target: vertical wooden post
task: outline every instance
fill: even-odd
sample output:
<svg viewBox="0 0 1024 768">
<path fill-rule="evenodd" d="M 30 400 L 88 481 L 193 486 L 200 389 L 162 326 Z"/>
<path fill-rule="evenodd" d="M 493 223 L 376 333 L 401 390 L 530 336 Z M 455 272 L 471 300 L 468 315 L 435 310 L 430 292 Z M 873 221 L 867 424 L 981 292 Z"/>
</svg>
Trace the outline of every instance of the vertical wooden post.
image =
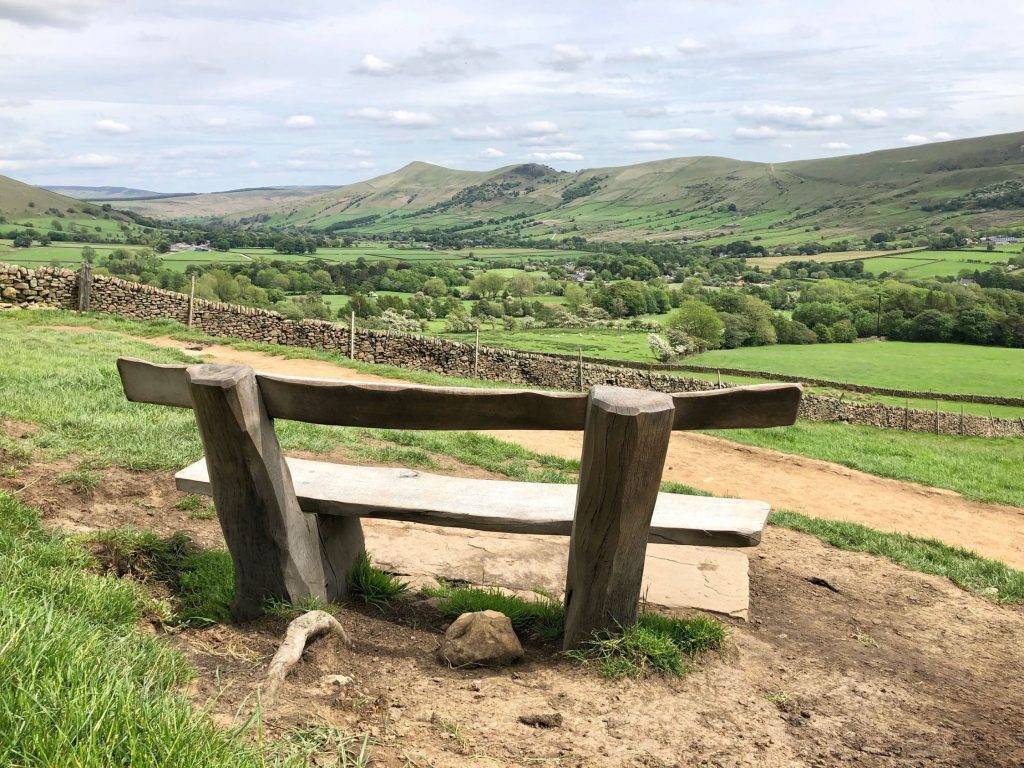
<svg viewBox="0 0 1024 768">
<path fill-rule="evenodd" d="M 722 389 L 722 380 L 721 371 L 719 368 L 717 371 L 717 378 L 718 388 Z"/>
<path fill-rule="evenodd" d="M 355 313 L 353 310 L 350 314 L 350 359 L 355 360 L 356 340 L 356 335 Z"/>
<path fill-rule="evenodd" d="M 81 266 L 78 276 L 78 310 L 83 313 L 90 309 L 92 278 L 92 266 L 88 261 L 84 261 Z"/>
<path fill-rule="evenodd" d="M 584 378 L 582 348 L 578 346 L 578 386 L 581 392 L 585 390 Z"/>
<path fill-rule="evenodd" d="M 300 511 L 290 475 L 272 423 L 265 410 L 252 367 L 235 365 L 195 365 L 187 368 L 187 380 L 204 448 L 213 496 L 220 524 L 235 567 L 235 597 L 231 610 L 236 619 L 243 620 L 260 616 L 268 599 L 293 600 L 305 597 L 327 598 L 328 592 L 316 521 Z"/>
<path fill-rule="evenodd" d="M 477 326 L 475 330 L 475 342 L 473 364 L 473 376 L 478 378 L 479 364 L 480 334 L 479 326 Z"/>
<path fill-rule="evenodd" d="M 647 540 L 674 418 L 674 403 L 668 394 L 599 385 L 590 390 L 585 429 L 580 478 L 570 545 L 565 600 L 566 610 L 564 648 L 576 648 L 596 631 L 634 624 L 637 616 Z"/>
<path fill-rule="evenodd" d="M 187 325 L 190 329 L 193 325 L 194 319 L 194 310 L 195 290 L 196 280 L 194 272 L 191 276 L 191 284 L 190 289 L 188 309 Z"/>
</svg>

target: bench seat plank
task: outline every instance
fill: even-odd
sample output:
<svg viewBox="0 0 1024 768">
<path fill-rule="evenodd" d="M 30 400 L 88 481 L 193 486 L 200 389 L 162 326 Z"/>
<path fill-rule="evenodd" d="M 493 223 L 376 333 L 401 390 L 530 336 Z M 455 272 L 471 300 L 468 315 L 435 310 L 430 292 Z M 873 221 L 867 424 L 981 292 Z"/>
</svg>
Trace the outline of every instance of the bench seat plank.
<svg viewBox="0 0 1024 768">
<path fill-rule="evenodd" d="M 437 475 L 401 468 L 355 466 L 286 458 L 301 509 L 307 513 L 392 519 L 442 526 L 501 532 L 560 535 L 571 535 L 577 487 L 573 485 L 475 479 Z M 659 493 L 649 533 L 649 542 L 686 545 L 744 547 L 758 545 L 770 509 L 767 503 L 758 501 Z M 212 491 L 204 458 L 176 474 L 176 485 L 180 491 L 209 495 Z"/>
</svg>

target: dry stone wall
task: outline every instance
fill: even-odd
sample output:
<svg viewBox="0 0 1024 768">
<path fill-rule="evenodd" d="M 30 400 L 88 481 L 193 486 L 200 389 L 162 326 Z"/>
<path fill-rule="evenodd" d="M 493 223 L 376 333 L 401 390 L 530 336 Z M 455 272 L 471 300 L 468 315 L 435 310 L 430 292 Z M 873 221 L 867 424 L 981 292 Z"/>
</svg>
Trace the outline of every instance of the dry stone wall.
<svg viewBox="0 0 1024 768">
<path fill-rule="evenodd" d="M 718 385 L 652 368 L 592 363 L 556 356 L 469 345 L 455 341 L 401 333 L 361 330 L 356 330 L 355 360 L 455 376 L 569 390 L 583 390 L 597 383 L 670 392 L 712 390 Z M 807 420 L 840 422 L 912 431 L 979 436 L 1024 436 L 1024 420 L 991 418 L 889 406 L 881 403 L 858 403 L 810 394 L 804 396 L 799 417 Z M 269 311 L 195 299 L 192 308 L 192 327 L 211 336 L 228 336 L 250 341 L 328 350 L 347 356 L 350 350 L 349 329 L 339 324 L 313 320 L 294 321 Z M 138 320 L 169 319 L 188 323 L 190 296 L 102 275 L 93 275 L 88 309 Z M 78 309 L 78 274 L 68 270 L 44 268 L 33 270 L 0 263 L 0 309 L 56 307 Z"/>
</svg>

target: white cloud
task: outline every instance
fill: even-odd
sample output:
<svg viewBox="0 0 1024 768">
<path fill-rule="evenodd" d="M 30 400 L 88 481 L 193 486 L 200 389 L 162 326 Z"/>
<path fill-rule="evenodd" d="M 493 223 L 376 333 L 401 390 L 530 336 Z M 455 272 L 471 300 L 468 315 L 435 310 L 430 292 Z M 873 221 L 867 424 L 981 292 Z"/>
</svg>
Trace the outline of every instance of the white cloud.
<svg viewBox="0 0 1024 768">
<path fill-rule="evenodd" d="M 94 0 L 0 0 L 0 20 L 7 20 L 29 27 L 49 27 L 72 28 L 82 27 L 87 23 L 89 15 L 100 5 Z"/>
<path fill-rule="evenodd" d="M 73 156 L 70 160 L 70 165 L 77 167 L 111 167 L 122 164 L 122 160 L 115 156 L 96 153 L 85 153 Z"/>
<path fill-rule="evenodd" d="M 535 152 L 530 155 L 534 158 L 542 161 L 550 160 L 583 160 L 584 156 L 578 153 L 570 151 L 553 151 L 549 152 Z"/>
<path fill-rule="evenodd" d="M 356 73 L 374 76 L 384 76 L 392 74 L 396 71 L 395 66 L 371 53 L 367 53 L 363 57 L 358 65 L 354 67 L 352 71 Z"/>
<path fill-rule="evenodd" d="M 110 119 L 102 119 L 96 121 L 93 125 L 98 132 L 110 135 L 119 135 L 128 133 L 132 130 L 130 126 L 124 123 Z"/>
<path fill-rule="evenodd" d="M 889 115 L 887 111 L 879 108 L 867 107 L 869 108 L 855 108 L 850 110 L 850 113 L 855 122 L 868 127 L 877 127 L 885 125 L 889 122 Z"/>
<path fill-rule="evenodd" d="M 227 118 L 221 117 L 211 117 L 206 122 L 206 126 L 216 128 L 228 126 L 228 122 Z"/>
<path fill-rule="evenodd" d="M 394 110 L 384 110 L 374 107 L 364 107 L 351 112 L 351 116 L 398 127 L 421 128 L 436 124 L 437 120 L 431 113 L 400 109 Z"/>
<path fill-rule="evenodd" d="M 479 155 L 482 158 L 499 158 L 504 156 L 505 154 L 502 150 L 492 147 L 487 147 L 480 152 Z"/>
<path fill-rule="evenodd" d="M 708 48 L 707 44 L 692 37 L 686 37 L 677 43 L 676 47 L 679 52 L 689 55 L 703 52 Z"/>
<path fill-rule="evenodd" d="M 655 48 L 648 46 L 638 46 L 619 53 L 609 55 L 607 60 L 614 61 L 631 62 L 656 61 L 664 58 L 663 54 Z"/>
<path fill-rule="evenodd" d="M 954 138 L 950 133 L 944 131 L 940 131 L 927 135 L 913 133 L 902 136 L 902 141 L 907 144 L 918 145 L 938 141 L 945 141 Z"/>
<path fill-rule="evenodd" d="M 742 106 L 737 113 L 740 118 L 755 121 L 761 124 L 768 123 L 799 130 L 811 130 L 836 127 L 842 124 L 843 120 L 842 116 L 837 114 L 824 114 L 809 107 L 767 104 L 757 106 Z"/>
<path fill-rule="evenodd" d="M 367 169 L 375 167 L 376 163 L 372 161 L 366 160 L 360 160 L 354 165 L 360 169 Z"/>
<path fill-rule="evenodd" d="M 552 55 L 548 62 L 551 67 L 556 70 L 569 72 L 574 71 L 593 57 L 591 55 L 576 45 L 564 44 L 555 44 L 552 49 Z"/>
<path fill-rule="evenodd" d="M 667 142 L 677 140 L 690 140 L 707 141 L 713 138 L 709 132 L 703 129 L 693 128 L 672 128 L 668 129 L 648 129 L 631 131 L 626 134 L 629 139 L 636 142 Z"/>
<path fill-rule="evenodd" d="M 508 129 L 498 128 L 488 125 L 468 128 L 456 128 L 452 130 L 452 135 L 454 139 L 465 141 L 486 141 L 504 138 L 508 135 Z"/>
<path fill-rule="evenodd" d="M 373 155 L 373 152 L 371 151 L 359 148 L 354 148 L 349 151 L 349 155 L 356 157 L 369 157 Z"/>
<path fill-rule="evenodd" d="M 764 140 L 774 138 L 778 136 L 779 132 L 770 126 L 762 125 L 755 127 L 739 127 L 734 132 L 734 136 L 739 139 L 746 140 Z"/>
<path fill-rule="evenodd" d="M 284 126 L 288 128 L 299 129 L 306 129 L 316 127 L 316 120 L 313 116 L 307 115 L 292 115 L 285 119 Z"/>
<path fill-rule="evenodd" d="M 631 117 L 648 118 L 665 116 L 669 114 L 669 109 L 664 106 L 647 106 L 643 107 L 636 107 L 623 110 L 624 115 Z"/>
<path fill-rule="evenodd" d="M 673 150 L 673 146 L 667 143 L 653 142 L 647 141 L 649 142 L 638 142 L 628 145 L 627 150 L 639 152 L 665 152 Z"/>
<path fill-rule="evenodd" d="M 827 142 L 822 145 L 823 148 L 831 150 L 845 150 L 850 148 L 850 144 L 846 142 L 840 141 L 830 141 L 832 142 Z"/>
<path fill-rule="evenodd" d="M 536 137 L 560 133 L 560 127 L 555 123 L 547 120 L 529 121 L 516 131 L 517 135 L 525 137 Z"/>
</svg>

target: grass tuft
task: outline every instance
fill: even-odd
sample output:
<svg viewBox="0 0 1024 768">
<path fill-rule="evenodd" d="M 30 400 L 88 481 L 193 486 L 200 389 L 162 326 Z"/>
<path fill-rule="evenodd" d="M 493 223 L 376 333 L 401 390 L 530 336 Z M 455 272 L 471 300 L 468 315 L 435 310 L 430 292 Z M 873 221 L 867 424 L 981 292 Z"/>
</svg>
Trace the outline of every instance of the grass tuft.
<svg viewBox="0 0 1024 768">
<path fill-rule="evenodd" d="M 87 497 L 92 495 L 99 486 L 101 480 L 99 473 L 84 468 L 80 468 L 75 470 L 60 474 L 54 479 L 57 483 L 69 486 L 74 492 L 80 496 Z"/>
<path fill-rule="evenodd" d="M 128 575 L 144 581 L 152 580 L 165 584 L 173 596 L 174 604 L 173 623 L 193 626 L 231 621 L 230 606 L 234 596 L 234 568 L 226 550 L 205 550 L 196 545 L 186 534 L 178 532 L 164 539 L 150 532 L 141 532 L 130 529 L 116 529 L 98 533 L 91 538 L 97 545 L 96 556 L 113 572 L 119 575 Z"/>
<path fill-rule="evenodd" d="M 699 616 L 686 619 L 673 618 L 644 611 L 634 625 L 614 631 L 599 631 L 579 649 L 566 652 L 567 656 L 581 663 L 595 665 L 601 674 L 609 678 L 640 677 L 655 673 L 677 676 L 685 675 L 690 660 L 706 652 L 722 650 L 727 634 L 726 627 L 710 617 Z"/>
<path fill-rule="evenodd" d="M 352 597 L 372 606 L 383 609 L 387 607 L 390 603 L 408 590 L 408 584 L 400 580 L 394 575 L 373 566 L 370 556 L 364 551 L 360 555 L 347 574 L 346 579 Z"/>
<path fill-rule="evenodd" d="M 771 524 L 812 535 L 836 548 L 884 557 L 906 568 L 929 574 L 946 577 L 955 584 L 970 591 L 993 597 L 1002 603 L 1016 603 L 1024 601 L 1024 572 L 960 547 L 954 547 L 932 539 L 924 539 L 903 534 L 882 532 L 857 523 L 819 519 L 788 511 L 776 511 L 770 517 Z"/>
<path fill-rule="evenodd" d="M 446 618 L 454 619 L 463 613 L 490 610 L 497 611 L 507 616 L 516 632 L 524 632 L 545 641 L 553 641 L 562 636 L 564 625 L 564 608 L 561 602 L 539 591 L 537 599 L 527 599 L 506 593 L 499 589 L 462 586 L 440 581 L 437 587 L 425 588 L 425 594 L 440 599 L 439 610 Z"/>
</svg>

